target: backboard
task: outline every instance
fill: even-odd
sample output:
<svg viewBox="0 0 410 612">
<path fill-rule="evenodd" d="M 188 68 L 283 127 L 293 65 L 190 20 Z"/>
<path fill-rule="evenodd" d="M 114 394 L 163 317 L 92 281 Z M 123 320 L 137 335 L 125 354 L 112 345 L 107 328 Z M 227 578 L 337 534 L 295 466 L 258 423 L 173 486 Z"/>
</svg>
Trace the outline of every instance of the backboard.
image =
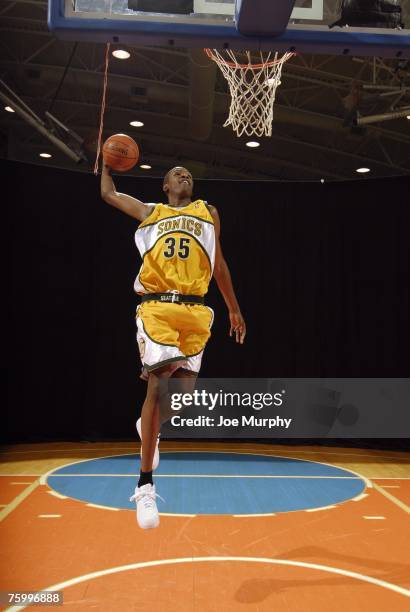
<svg viewBox="0 0 410 612">
<path fill-rule="evenodd" d="M 131 44 L 244 49 L 271 49 L 301 53 L 357 55 L 410 58 L 410 0 L 380 0 L 377 5 L 386 11 L 376 15 L 368 8 L 360 11 L 360 6 L 370 7 L 372 0 L 344 0 L 345 6 L 353 7 L 357 12 L 341 12 L 342 0 L 277 0 L 271 3 L 264 0 L 49 0 L 49 27 L 57 36 L 67 39 Z M 283 10 L 285 22 L 283 27 L 275 23 L 279 5 Z"/>
</svg>

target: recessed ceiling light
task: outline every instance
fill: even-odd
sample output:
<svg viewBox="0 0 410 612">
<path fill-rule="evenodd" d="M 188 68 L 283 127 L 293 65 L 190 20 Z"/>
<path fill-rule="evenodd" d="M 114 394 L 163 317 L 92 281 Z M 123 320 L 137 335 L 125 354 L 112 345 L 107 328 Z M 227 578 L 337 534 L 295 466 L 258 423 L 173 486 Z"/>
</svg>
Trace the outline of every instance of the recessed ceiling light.
<svg viewBox="0 0 410 612">
<path fill-rule="evenodd" d="M 410 115 L 408 115 L 406 116 L 407 120 L 410 120 Z"/>
<path fill-rule="evenodd" d="M 39 156 L 43 158 L 51 158 L 52 156 L 51 154 L 47 153 L 40 153 Z"/>
<path fill-rule="evenodd" d="M 4 110 L 11 113 L 14 113 L 15 111 L 12 107 L 8 106 L 4 107 Z"/>
<path fill-rule="evenodd" d="M 144 123 L 140 121 L 131 121 L 130 124 L 131 126 L 136 127 L 143 127 L 144 125 Z"/>
<path fill-rule="evenodd" d="M 117 49 L 112 52 L 112 55 L 118 59 L 126 59 L 130 58 L 130 54 L 128 51 L 121 49 Z"/>
<path fill-rule="evenodd" d="M 152 166 L 147 164 L 141 164 L 140 167 L 141 169 L 148 170 L 152 168 Z"/>
<path fill-rule="evenodd" d="M 356 172 L 361 173 L 365 173 L 370 172 L 370 169 L 366 167 L 360 167 L 362 168 L 358 168 L 357 167 Z"/>
<path fill-rule="evenodd" d="M 251 148 L 255 148 L 260 146 L 260 143 L 255 141 L 248 141 L 246 144 L 246 146 Z"/>
</svg>

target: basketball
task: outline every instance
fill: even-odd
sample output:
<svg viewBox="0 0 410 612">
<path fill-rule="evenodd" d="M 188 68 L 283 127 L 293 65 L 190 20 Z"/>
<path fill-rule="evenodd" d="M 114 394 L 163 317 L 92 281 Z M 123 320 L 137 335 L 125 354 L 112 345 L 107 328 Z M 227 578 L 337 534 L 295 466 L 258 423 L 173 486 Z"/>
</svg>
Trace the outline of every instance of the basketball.
<svg viewBox="0 0 410 612">
<path fill-rule="evenodd" d="M 138 161 L 139 155 L 139 148 L 136 142 L 132 138 L 125 134 L 115 134 L 106 140 L 103 146 L 103 158 L 106 164 L 114 170 L 124 172 L 129 170 L 135 166 Z"/>
</svg>

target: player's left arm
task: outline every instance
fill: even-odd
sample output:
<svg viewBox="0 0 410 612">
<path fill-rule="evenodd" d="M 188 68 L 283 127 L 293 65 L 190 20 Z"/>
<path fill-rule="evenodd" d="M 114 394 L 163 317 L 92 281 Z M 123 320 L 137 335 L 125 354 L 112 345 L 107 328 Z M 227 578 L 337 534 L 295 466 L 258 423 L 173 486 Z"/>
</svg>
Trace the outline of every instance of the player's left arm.
<svg viewBox="0 0 410 612">
<path fill-rule="evenodd" d="M 230 321 L 230 337 L 235 333 L 236 342 L 243 343 L 246 335 L 246 325 L 243 317 L 235 294 L 229 269 L 222 252 L 220 241 L 220 219 L 217 209 L 213 206 L 208 206 L 214 221 L 216 249 L 215 255 L 214 276 L 220 291 L 228 308 Z"/>
</svg>

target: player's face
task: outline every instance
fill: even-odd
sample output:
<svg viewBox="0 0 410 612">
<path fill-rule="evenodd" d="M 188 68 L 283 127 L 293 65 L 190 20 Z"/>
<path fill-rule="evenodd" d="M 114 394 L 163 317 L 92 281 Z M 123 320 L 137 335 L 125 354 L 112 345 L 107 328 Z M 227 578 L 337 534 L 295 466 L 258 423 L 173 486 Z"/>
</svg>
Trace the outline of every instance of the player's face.
<svg viewBox="0 0 410 612">
<path fill-rule="evenodd" d="M 191 173 L 187 169 L 183 167 L 176 167 L 169 171 L 167 179 L 164 186 L 164 190 L 168 195 L 172 195 L 180 197 L 191 197 L 193 190 L 193 181 Z"/>
</svg>

